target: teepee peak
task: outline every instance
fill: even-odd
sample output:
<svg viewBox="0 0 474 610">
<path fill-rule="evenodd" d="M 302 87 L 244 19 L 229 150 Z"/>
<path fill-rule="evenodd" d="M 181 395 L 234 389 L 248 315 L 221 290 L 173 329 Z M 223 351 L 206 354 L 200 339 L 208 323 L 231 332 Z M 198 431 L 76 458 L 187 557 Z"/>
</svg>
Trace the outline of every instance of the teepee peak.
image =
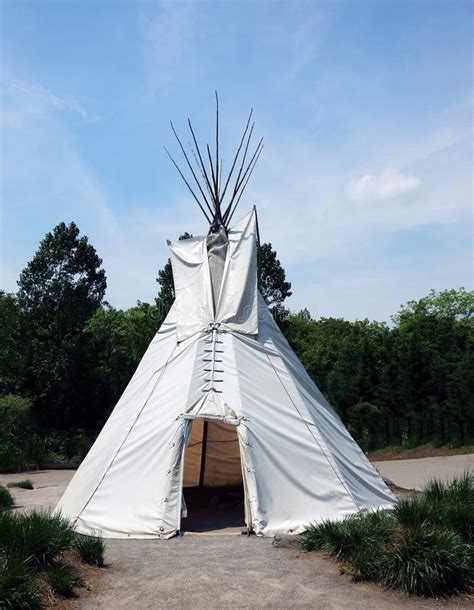
<svg viewBox="0 0 474 610">
<path fill-rule="evenodd" d="M 227 173 L 223 169 L 223 160 L 220 154 L 219 99 L 215 91 L 216 109 L 215 140 L 214 152 L 208 143 L 202 153 L 191 121 L 188 117 L 188 127 L 192 142 L 188 142 L 188 151 L 184 145 L 173 123 L 170 122 L 172 131 L 176 139 L 184 159 L 186 167 L 183 171 L 165 146 L 166 152 L 209 224 L 209 233 L 217 233 L 222 228 L 227 232 L 235 212 L 263 149 L 263 137 L 254 148 L 252 140 L 255 122 L 252 123 L 253 109 L 251 109 L 233 160 Z"/>
</svg>

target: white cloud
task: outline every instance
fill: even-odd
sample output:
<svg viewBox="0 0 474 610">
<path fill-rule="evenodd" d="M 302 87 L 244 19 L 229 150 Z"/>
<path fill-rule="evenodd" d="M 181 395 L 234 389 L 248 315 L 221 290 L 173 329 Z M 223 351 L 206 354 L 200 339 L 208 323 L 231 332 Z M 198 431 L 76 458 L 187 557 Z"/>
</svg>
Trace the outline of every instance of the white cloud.
<svg viewBox="0 0 474 610">
<path fill-rule="evenodd" d="M 21 126 L 24 121 L 37 117 L 43 117 L 56 112 L 69 112 L 77 114 L 84 120 L 91 121 L 97 121 L 99 116 L 92 116 L 80 101 L 72 97 L 60 96 L 38 83 L 13 76 L 6 67 L 2 65 L 2 92 L 1 119 L 4 124 L 12 126 Z"/>
<path fill-rule="evenodd" d="M 346 187 L 346 193 L 350 200 L 358 204 L 377 203 L 402 197 L 417 192 L 421 185 L 421 180 L 415 176 L 402 173 L 399 169 L 389 168 L 383 171 L 379 174 L 368 174 L 352 179 Z"/>
</svg>

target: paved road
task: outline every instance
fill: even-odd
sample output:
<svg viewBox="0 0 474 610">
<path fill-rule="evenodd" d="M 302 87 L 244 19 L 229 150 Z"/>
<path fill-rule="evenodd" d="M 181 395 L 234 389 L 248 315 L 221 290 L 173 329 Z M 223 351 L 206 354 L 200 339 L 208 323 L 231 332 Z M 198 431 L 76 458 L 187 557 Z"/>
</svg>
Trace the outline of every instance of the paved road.
<svg viewBox="0 0 474 610">
<path fill-rule="evenodd" d="M 444 481 L 448 481 L 455 476 L 461 476 L 466 470 L 474 471 L 474 454 L 462 455 L 438 457 L 432 457 L 416 459 L 376 462 L 374 464 L 380 473 L 400 487 L 421 490 L 424 484 L 435 477 Z"/>
</svg>

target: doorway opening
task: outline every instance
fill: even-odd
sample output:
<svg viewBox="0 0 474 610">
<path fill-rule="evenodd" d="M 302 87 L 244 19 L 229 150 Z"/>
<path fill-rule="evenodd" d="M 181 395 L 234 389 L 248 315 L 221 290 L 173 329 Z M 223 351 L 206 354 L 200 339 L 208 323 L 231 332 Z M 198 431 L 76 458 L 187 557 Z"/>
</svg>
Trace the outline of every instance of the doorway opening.
<svg viewBox="0 0 474 610">
<path fill-rule="evenodd" d="M 181 530 L 185 532 L 198 532 L 232 530 L 240 531 L 245 528 L 245 499 L 239 443 L 236 426 L 218 421 L 193 420 L 191 431 L 184 458 L 183 491 L 184 498 Z"/>
</svg>

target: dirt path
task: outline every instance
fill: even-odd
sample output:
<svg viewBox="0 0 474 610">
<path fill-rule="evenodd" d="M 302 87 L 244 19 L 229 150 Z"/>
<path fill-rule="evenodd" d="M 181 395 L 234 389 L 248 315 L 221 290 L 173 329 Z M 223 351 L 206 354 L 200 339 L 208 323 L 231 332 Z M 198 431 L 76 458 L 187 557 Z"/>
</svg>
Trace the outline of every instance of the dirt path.
<svg viewBox="0 0 474 610">
<path fill-rule="evenodd" d="M 297 608 L 369 610 L 387 610 L 405 608 L 454 608 L 469 607 L 463 603 L 436 603 L 431 600 L 414 600 L 395 592 L 388 592 L 377 586 L 366 584 L 353 584 L 330 559 L 313 554 L 305 554 L 291 548 L 274 548 L 271 540 L 237 535 L 189 535 L 165 541 L 142 541 L 112 540 L 107 543 L 107 559 L 111 565 L 104 573 L 93 596 L 82 599 L 78 604 L 79 608 L 87 610 L 125 608 L 136 610 L 168 608 L 204 609 L 215 608 Z"/>
</svg>

